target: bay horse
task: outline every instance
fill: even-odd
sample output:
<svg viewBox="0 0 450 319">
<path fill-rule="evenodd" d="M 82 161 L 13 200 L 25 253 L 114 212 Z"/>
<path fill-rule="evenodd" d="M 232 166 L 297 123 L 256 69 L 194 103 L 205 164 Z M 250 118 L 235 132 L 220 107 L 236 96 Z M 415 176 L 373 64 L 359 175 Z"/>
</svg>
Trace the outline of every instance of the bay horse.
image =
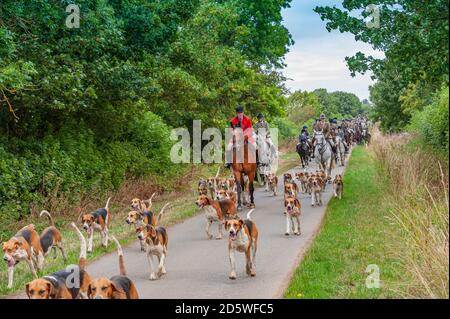
<svg viewBox="0 0 450 319">
<path fill-rule="evenodd" d="M 243 136 L 243 134 L 237 134 L 233 130 L 233 141 L 232 164 L 232 168 L 237 187 L 237 208 L 240 212 L 242 208 L 241 194 L 245 187 L 244 176 L 248 176 L 248 182 L 250 198 L 250 203 L 247 203 L 247 207 L 251 209 L 255 208 L 254 197 L 254 182 L 256 175 L 257 168 L 256 159 L 256 149 L 249 151 L 249 143 L 248 138 Z"/>
</svg>

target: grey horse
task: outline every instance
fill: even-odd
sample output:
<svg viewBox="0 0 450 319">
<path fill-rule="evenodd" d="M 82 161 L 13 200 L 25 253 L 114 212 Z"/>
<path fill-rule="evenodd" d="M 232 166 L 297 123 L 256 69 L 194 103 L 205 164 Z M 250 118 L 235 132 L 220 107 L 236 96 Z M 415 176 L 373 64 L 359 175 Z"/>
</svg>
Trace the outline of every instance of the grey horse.
<svg viewBox="0 0 450 319">
<path fill-rule="evenodd" d="M 330 143 L 326 140 L 324 135 L 322 131 L 314 131 L 315 142 L 314 153 L 316 162 L 319 166 L 319 167 L 325 171 L 327 181 L 331 180 L 331 175 L 332 167 L 334 163 L 333 158 L 333 154 L 332 149 Z"/>
</svg>

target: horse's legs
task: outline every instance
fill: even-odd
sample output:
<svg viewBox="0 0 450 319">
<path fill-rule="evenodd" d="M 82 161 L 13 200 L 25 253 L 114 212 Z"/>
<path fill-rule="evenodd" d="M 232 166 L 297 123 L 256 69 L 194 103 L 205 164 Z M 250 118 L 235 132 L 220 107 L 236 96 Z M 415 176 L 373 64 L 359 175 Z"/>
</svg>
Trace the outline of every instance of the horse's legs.
<svg viewBox="0 0 450 319">
<path fill-rule="evenodd" d="M 331 183 L 331 178 L 332 164 L 332 160 L 334 159 L 330 159 L 327 166 L 327 178 L 329 183 Z"/>
<path fill-rule="evenodd" d="M 236 184 L 237 200 L 237 209 L 240 210 L 242 209 L 241 192 L 242 194 L 243 184 L 243 178 L 241 173 L 239 172 L 235 172 L 234 175 Z"/>
<path fill-rule="evenodd" d="M 236 187 L 237 189 L 237 202 L 238 200 L 237 205 L 238 203 L 237 208 L 238 210 L 242 210 L 241 194 L 242 190 L 242 186 L 241 181 L 237 181 Z"/>
<path fill-rule="evenodd" d="M 253 207 L 254 205 L 254 184 L 253 179 L 249 178 L 249 186 L 250 198 L 250 202 Z"/>
</svg>

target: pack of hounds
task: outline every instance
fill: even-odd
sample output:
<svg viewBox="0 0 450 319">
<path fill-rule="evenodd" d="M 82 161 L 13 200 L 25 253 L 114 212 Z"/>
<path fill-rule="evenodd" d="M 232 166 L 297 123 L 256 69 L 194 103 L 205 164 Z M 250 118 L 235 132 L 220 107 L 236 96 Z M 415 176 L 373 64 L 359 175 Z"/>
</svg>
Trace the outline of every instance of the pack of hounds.
<svg viewBox="0 0 450 319">
<path fill-rule="evenodd" d="M 81 227 L 87 235 L 87 240 L 75 223 L 70 223 L 80 241 L 80 252 L 78 265 L 71 265 L 64 269 L 39 278 L 37 273 L 43 271 L 45 258 L 53 251 L 53 258 L 57 258 L 58 249 L 66 263 L 67 258 L 62 242 L 61 232 L 57 229 L 50 213 L 44 210 L 40 215 L 48 218 L 50 225 L 39 235 L 33 224 L 23 227 L 10 239 L 3 243 L 4 260 L 8 270 L 8 288 L 13 288 L 14 267 L 21 261 L 27 263 L 34 279 L 25 286 L 26 295 L 31 299 L 139 299 L 135 284 L 127 275 L 122 248 L 115 237 L 109 235 L 111 216 L 109 205 L 111 198 L 108 198 L 105 206 L 92 212 L 81 215 Z M 230 269 L 229 279 L 237 279 L 235 256 L 237 251 L 245 254 L 247 276 L 256 277 L 256 266 L 255 262 L 258 240 L 258 228 L 251 218 L 254 208 L 248 212 L 245 219 L 239 218 L 236 202 L 236 184 L 233 178 L 219 178 L 218 174 L 214 177 L 199 180 L 197 192 L 198 197 L 195 203 L 206 218 L 205 232 L 208 239 L 212 239 L 211 227 L 214 222 L 218 225 L 216 239 L 223 239 L 223 228 L 228 235 L 228 246 Z M 148 200 L 132 199 L 131 210 L 126 217 L 126 224 L 133 225 L 142 250 L 148 259 L 150 275 L 149 280 L 158 280 L 166 274 L 165 263 L 168 250 L 168 233 L 166 228 L 160 225 L 161 219 L 170 203 L 165 204 L 158 214 L 154 214 L 152 201 L 155 193 Z M 284 214 L 286 218 L 286 236 L 292 234 L 299 236 L 301 233 L 300 220 L 302 208 L 298 196 L 300 192 L 311 195 L 312 206 L 322 205 L 322 193 L 330 181 L 323 170 L 313 172 L 287 173 L 283 175 L 284 193 Z M 87 272 L 87 254 L 92 252 L 94 232 L 99 232 L 102 246 L 107 247 L 110 236 L 117 247 L 118 256 L 119 274 L 110 278 L 94 278 Z M 332 183 L 334 196 L 341 199 L 344 187 L 342 175 L 337 175 Z M 277 197 L 278 178 L 274 173 L 267 176 L 268 189 Z M 244 194 L 244 203 L 247 198 Z"/>
</svg>

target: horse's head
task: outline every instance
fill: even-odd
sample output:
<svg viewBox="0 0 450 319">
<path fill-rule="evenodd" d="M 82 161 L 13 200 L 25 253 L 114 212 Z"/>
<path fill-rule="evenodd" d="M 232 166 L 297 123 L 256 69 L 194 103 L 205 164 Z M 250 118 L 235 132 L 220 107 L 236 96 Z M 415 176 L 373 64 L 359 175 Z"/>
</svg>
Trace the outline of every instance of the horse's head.
<svg viewBox="0 0 450 319">
<path fill-rule="evenodd" d="M 315 139 L 317 142 L 317 144 L 323 144 L 324 139 L 324 135 L 322 130 L 318 131 L 314 130 L 314 135 Z"/>
</svg>

